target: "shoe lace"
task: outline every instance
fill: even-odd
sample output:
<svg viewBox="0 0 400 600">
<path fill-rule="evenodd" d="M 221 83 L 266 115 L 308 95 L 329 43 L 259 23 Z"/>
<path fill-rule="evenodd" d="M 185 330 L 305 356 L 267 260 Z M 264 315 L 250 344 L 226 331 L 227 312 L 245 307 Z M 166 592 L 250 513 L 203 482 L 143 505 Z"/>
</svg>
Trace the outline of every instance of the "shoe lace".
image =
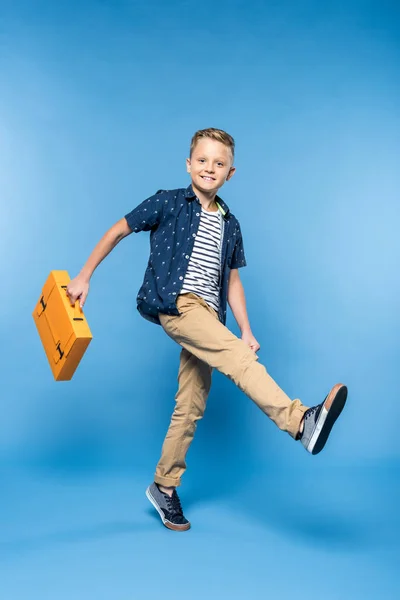
<svg viewBox="0 0 400 600">
<path fill-rule="evenodd" d="M 167 498 L 166 499 L 169 511 L 177 515 L 183 515 L 183 513 L 179 497 L 175 490 L 174 491 L 172 495 L 173 496 L 167 496 Z"/>
<path fill-rule="evenodd" d="M 311 408 L 306 411 L 304 416 L 306 420 L 307 419 L 310 418 L 316 411 L 320 409 L 320 405 L 318 405 Z"/>
<path fill-rule="evenodd" d="M 309 408 L 304 416 L 307 419 L 309 419 L 316 411 L 318 407 L 316 406 L 311 407 L 313 408 Z"/>
</svg>

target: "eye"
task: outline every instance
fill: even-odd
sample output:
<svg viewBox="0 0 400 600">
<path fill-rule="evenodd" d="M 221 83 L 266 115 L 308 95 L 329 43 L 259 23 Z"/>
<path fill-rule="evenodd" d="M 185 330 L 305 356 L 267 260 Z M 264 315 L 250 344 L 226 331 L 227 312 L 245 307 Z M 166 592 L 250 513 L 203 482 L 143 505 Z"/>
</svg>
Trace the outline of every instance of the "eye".
<svg viewBox="0 0 400 600">
<path fill-rule="evenodd" d="M 201 158 L 197 160 L 200 162 L 204 162 L 206 160 L 202 158 Z"/>
<path fill-rule="evenodd" d="M 220 162 L 218 162 L 217 165 L 221 167 L 225 166 L 224 165 L 224 163 Z"/>
</svg>

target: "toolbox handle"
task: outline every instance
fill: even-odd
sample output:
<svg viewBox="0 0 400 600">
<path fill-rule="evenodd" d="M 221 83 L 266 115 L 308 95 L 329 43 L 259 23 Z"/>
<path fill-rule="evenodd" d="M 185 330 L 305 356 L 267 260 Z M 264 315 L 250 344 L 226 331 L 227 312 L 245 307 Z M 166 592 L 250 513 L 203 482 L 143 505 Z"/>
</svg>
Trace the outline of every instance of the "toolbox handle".
<svg viewBox="0 0 400 600">
<path fill-rule="evenodd" d="M 84 319 L 83 313 L 80 307 L 79 301 L 76 301 L 73 306 L 69 301 L 69 307 L 74 310 L 74 314 L 73 319 L 75 321 L 83 321 Z M 67 289 L 67 285 L 61 285 L 62 290 L 63 289 Z"/>
</svg>

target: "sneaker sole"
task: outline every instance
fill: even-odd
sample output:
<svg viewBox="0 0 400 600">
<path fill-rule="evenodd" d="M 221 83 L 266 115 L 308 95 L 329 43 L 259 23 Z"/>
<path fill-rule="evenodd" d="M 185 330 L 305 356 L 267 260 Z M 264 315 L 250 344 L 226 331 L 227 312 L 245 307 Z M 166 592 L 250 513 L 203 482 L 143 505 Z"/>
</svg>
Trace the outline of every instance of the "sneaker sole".
<svg viewBox="0 0 400 600">
<path fill-rule="evenodd" d="M 191 526 L 189 522 L 183 525 L 177 525 L 172 523 L 166 519 L 164 514 L 158 505 L 156 501 L 152 495 L 150 491 L 150 485 L 146 491 L 146 495 L 148 499 L 157 511 L 165 527 L 171 530 L 178 531 L 187 531 Z"/>
<path fill-rule="evenodd" d="M 325 445 L 333 426 L 343 409 L 347 398 L 347 387 L 342 384 L 337 384 L 332 389 L 324 402 L 320 417 L 317 422 L 315 431 L 312 437 L 319 433 L 318 432 L 318 425 L 320 425 L 321 429 L 314 446 L 310 452 L 315 455 L 322 451 Z M 320 422 L 321 418 L 324 419 L 322 425 Z M 312 438 L 310 439 L 310 445 L 312 445 Z"/>
</svg>

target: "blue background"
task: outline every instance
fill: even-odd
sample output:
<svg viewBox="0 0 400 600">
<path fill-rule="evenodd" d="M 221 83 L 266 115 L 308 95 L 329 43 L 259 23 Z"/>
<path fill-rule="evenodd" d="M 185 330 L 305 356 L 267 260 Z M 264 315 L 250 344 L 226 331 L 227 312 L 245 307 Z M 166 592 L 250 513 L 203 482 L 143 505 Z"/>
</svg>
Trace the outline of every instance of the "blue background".
<svg viewBox="0 0 400 600">
<path fill-rule="evenodd" d="M 354 0 L 319 3 L 315 1 L 146 1 L 0 1 L 0 168 L 1 382 L 0 456 L 1 474 L 0 594 L 5 600 L 175 598 L 246 598 L 260 594 L 274 599 L 399 598 L 399 473 L 399 290 L 400 13 L 398 3 Z M 261 344 L 260 359 L 288 394 L 312 405 L 321 401 L 333 383 L 344 380 L 350 389 L 349 402 L 323 454 L 312 457 L 279 430 L 229 381 L 215 372 L 208 407 L 188 456 L 188 469 L 180 493 L 193 530 L 180 536 L 163 529 L 143 493 L 151 481 L 174 402 L 180 349 L 158 327 L 140 318 L 134 302 L 149 255 L 148 234 L 131 235 L 96 270 L 85 310 L 94 338 L 71 383 L 54 383 L 31 314 L 50 269 L 65 269 L 75 276 L 108 227 L 157 189 L 187 186 L 185 161 L 193 132 L 211 126 L 227 129 L 237 141 L 236 175 L 220 192 L 242 224 L 248 266 L 241 271 L 253 333 Z M 232 313 L 227 324 L 238 334 Z"/>
</svg>

